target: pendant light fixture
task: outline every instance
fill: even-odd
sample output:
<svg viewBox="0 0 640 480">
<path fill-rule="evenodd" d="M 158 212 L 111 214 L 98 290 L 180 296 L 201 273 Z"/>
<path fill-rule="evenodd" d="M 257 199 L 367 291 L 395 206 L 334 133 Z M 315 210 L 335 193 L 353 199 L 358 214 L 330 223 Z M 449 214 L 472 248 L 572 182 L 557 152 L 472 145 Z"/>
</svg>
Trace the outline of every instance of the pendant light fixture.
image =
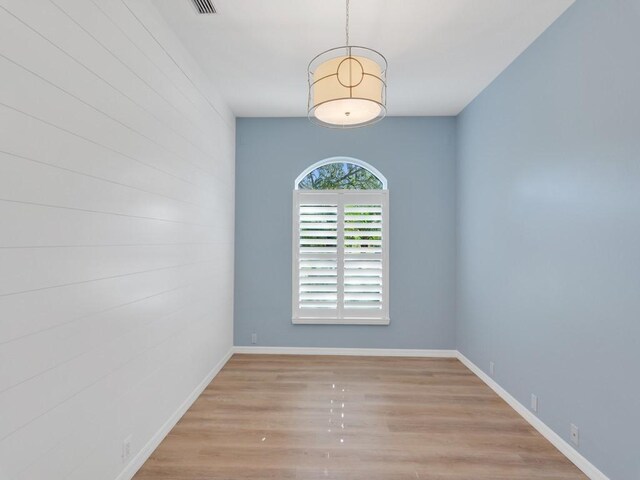
<svg viewBox="0 0 640 480">
<path fill-rule="evenodd" d="M 354 128 L 372 124 L 382 119 L 386 113 L 386 80 L 387 62 L 384 56 L 378 52 L 369 48 L 350 45 L 349 34 L 349 14 L 350 0 L 346 0 L 346 45 L 330 49 L 316 56 L 310 63 L 308 69 L 309 92 L 308 99 L 308 116 L 310 120 L 322 126 L 334 128 Z"/>
</svg>

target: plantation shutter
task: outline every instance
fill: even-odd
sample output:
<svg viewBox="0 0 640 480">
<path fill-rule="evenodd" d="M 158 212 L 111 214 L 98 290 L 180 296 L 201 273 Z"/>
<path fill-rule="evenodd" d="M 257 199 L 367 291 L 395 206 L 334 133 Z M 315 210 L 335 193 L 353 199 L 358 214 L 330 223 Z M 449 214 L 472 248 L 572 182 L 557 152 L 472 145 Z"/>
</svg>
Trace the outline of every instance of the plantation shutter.
<svg viewBox="0 0 640 480">
<path fill-rule="evenodd" d="M 373 191 L 313 191 L 296 190 L 294 194 L 293 247 L 293 323 L 326 323 L 385 324 L 389 323 L 388 308 L 388 237 L 387 228 L 388 206 L 388 194 L 387 190 Z"/>
</svg>

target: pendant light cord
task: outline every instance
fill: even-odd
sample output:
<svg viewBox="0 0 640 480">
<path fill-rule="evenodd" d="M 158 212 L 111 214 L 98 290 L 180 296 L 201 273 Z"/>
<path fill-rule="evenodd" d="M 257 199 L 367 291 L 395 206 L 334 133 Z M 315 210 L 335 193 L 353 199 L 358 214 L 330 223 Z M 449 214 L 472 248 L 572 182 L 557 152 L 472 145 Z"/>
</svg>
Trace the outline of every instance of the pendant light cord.
<svg viewBox="0 0 640 480">
<path fill-rule="evenodd" d="M 349 46 L 349 20 L 350 0 L 346 0 L 346 25 L 345 29 L 346 37 L 346 46 Z"/>
</svg>

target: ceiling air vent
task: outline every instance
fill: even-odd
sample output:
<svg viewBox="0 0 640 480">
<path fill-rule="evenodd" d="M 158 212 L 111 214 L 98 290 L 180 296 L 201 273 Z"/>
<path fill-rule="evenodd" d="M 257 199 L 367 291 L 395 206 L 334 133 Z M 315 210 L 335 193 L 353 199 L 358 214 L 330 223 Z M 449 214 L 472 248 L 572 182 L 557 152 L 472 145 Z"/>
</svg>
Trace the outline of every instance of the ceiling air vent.
<svg viewBox="0 0 640 480">
<path fill-rule="evenodd" d="M 216 10 L 211 0 L 191 0 L 199 14 L 215 14 Z"/>
</svg>

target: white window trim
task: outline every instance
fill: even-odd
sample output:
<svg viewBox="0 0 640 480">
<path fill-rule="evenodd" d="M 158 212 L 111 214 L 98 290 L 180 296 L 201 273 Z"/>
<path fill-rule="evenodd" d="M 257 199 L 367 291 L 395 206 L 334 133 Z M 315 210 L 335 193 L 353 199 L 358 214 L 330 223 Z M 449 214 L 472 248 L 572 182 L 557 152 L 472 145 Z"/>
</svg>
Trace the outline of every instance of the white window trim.
<svg viewBox="0 0 640 480">
<path fill-rule="evenodd" d="M 386 325 L 390 324 L 389 309 L 389 230 L 388 225 L 389 211 L 388 190 L 300 190 L 296 189 L 293 193 L 292 250 L 293 254 L 292 269 L 292 324 L 328 324 L 351 325 Z M 299 250 L 299 207 L 304 199 L 315 199 L 320 202 L 335 202 L 338 206 L 338 221 L 341 226 L 338 230 L 338 245 L 342 244 L 343 206 L 350 203 L 380 203 L 382 207 L 382 229 L 383 235 L 381 259 L 383 264 L 382 305 L 381 313 L 374 315 L 366 312 L 362 315 L 352 315 L 347 317 L 343 315 L 343 299 L 339 287 L 338 302 L 338 310 L 326 312 L 335 314 L 322 316 L 318 315 L 308 316 L 302 315 L 299 306 L 299 263 L 300 259 Z M 338 285 L 343 284 L 344 253 L 343 248 L 338 248 Z M 305 177 L 309 172 L 321 165 L 315 164 L 311 170 L 302 173 L 300 179 Z M 336 157 L 341 161 L 351 161 L 341 157 Z M 364 164 L 364 168 L 371 169 L 370 165 Z M 331 163 L 323 161 L 322 164 Z M 380 179 L 385 179 L 381 174 Z"/>
</svg>

